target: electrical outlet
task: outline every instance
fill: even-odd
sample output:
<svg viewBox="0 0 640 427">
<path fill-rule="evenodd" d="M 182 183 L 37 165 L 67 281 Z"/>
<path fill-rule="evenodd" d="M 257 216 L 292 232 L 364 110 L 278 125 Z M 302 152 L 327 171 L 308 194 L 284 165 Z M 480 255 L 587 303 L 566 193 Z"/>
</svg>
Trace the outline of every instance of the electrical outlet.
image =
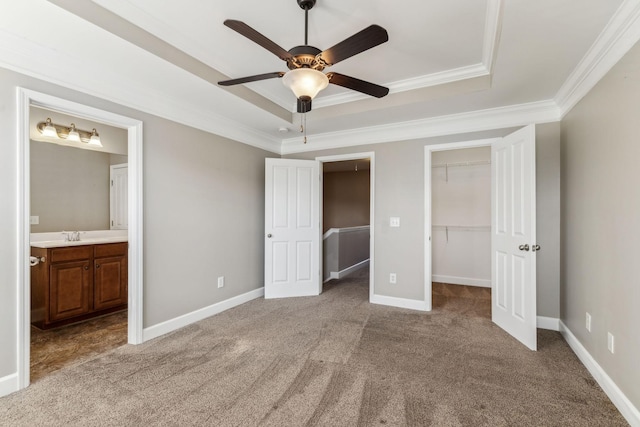
<svg viewBox="0 0 640 427">
<path fill-rule="evenodd" d="M 33 225 L 39 225 L 39 216 L 30 216 L 30 224 Z"/>
<path fill-rule="evenodd" d="M 396 284 L 397 282 L 397 280 L 396 273 L 390 273 L 389 280 L 390 283 L 392 284 Z"/>
<path fill-rule="evenodd" d="M 591 332 L 591 317 L 590 313 L 586 312 L 586 322 L 585 326 L 587 330 L 587 331 Z"/>
<path fill-rule="evenodd" d="M 219 276 L 217 280 L 217 287 L 220 288 L 224 287 L 224 276 Z"/>
<path fill-rule="evenodd" d="M 400 227 L 400 218 L 398 217 L 390 217 L 390 227 Z"/>
<path fill-rule="evenodd" d="M 608 349 L 613 355 L 615 348 L 614 337 L 609 331 L 608 334 L 608 339 L 607 343 L 608 347 Z"/>
</svg>

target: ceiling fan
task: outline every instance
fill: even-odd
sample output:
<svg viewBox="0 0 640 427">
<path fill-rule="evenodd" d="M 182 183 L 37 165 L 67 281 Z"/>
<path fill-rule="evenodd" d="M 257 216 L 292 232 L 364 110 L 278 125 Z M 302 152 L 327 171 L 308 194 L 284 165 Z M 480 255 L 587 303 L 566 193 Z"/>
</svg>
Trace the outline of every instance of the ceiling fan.
<svg viewBox="0 0 640 427">
<path fill-rule="evenodd" d="M 286 62 L 289 72 L 273 72 L 217 82 L 222 86 L 228 86 L 275 78 L 283 78 L 283 83 L 293 91 L 297 98 L 297 113 L 305 113 L 311 110 L 311 103 L 313 98 L 330 83 L 350 89 L 379 98 L 386 96 L 390 92 L 388 88 L 356 78 L 333 72 L 323 73 L 324 68 L 328 67 L 362 52 L 388 41 L 388 34 L 385 29 L 377 25 L 372 25 L 324 51 L 308 44 L 308 12 L 315 4 L 317 0 L 297 0 L 298 5 L 305 11 L 305 45 L 297 46 L 287 51 L 243 22 L 229 19 L 224 21 L 224 25 L 244 36 L 268 50 Z"/>
</svg>

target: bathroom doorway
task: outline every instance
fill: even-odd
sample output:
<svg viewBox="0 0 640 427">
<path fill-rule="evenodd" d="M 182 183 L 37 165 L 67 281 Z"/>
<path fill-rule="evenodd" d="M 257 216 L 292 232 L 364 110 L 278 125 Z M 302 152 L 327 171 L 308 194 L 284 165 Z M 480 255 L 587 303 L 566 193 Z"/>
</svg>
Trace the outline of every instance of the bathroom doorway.
<svg viewBox="0 0 640 427">
<path fill-rule="evenodd" d="M 18 308 L 18 351 L 16 355 L 18 368 L 17 383 L 18 390 L 27 387 L 30 382 L 31 342 L 31 271 L 34 261 L 31 257 L 31 222 L 39 222 L 42 218 L 30 218 L 39 215 L 31 212 L 31 111 L 32 107 L 68 115 L 84 120 L 95 122 L 101 126 L 111 126 L 124 130 L 127 144 L 126 153 L 129 166 L 128 191 L 128 230 L 121 230 L 127 235 L 123 253 L 112 253 L 113 251 L 96 251 L 90 258 L 94 261 L 100 259 L 100 263 L 91 264 L 92 268 L 101 269 L 94 276 L 103 278 L 112 276 L 114 271 L 126 272 L 126 281 L 124 281 L 124 303 L 128 305 L 128 310 L 124 316 L 126 320 L 126 341 L 131 344 L 137 344 L 143 342 L 142 325 L 142 126 L 141 121 L 27 89 L 18 88 L 18 136 L 17 134 L 19 175 L 17 192 L 20 198 L 18 221 L 19 235 L 17 250 L 19 254 L 20 273 L 17 282 Z M 99 308 L 107 310 L 107 305 L 112 301 L 112 294 L 103 286 L 94 292 L 96 304 Z M 76 268 L 74 273 L 61 273 L 61 277 L 66 280 L 83 270 L 88 271 L 90 265 L 82 264 L 82 268 Z M 72 233 L 79 230 L 66 230 L 68 240 L 83 239 L 82 233 Z M 72 242 L 83 248 L 80 252 L 87 250 L 87 244 Z M 47 260 L 38 257 L 37 262 L 52 262 L 51 257 Z M 83 134 L 85 142 L 89 141 L 91 134 Z M 64 323 L 60 317 L 53 320 Z M 91 133 L 93 129 L 84 129 Z M 54 256 L 59 261 L 64 260 Z"/>
<path fill-rule="evenodd" d="M 68 115 L 52 110 L 30 106 L 30 182 L 31 310 L 31 327 L 30 370 L 31 382 L 36 381 L 63 367 L 73 365 L 127 343 L 127 222 L 127 178 L 125 174 L 128 158 L 127 130 Z M 70 141 L 65 133 L 71 125 L 77 129 L 82 138 L 78 142 Z"/>
</svg>

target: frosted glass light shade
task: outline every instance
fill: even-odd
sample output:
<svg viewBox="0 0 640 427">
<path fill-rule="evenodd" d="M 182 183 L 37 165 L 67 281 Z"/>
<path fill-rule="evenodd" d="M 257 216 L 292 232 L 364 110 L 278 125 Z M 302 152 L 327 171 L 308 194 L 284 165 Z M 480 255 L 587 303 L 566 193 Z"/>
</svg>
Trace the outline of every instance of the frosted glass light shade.
<svg viewBox="0 0 640 427">
<path fill-rule="evenodd" d="M 91 136 L 88 143 L 89 145 L 99 147 L 103 147 L 99 136 L 95 128 L 94 128 L 92 132 Z"/>
<path fill-rule="evenodd" d="M 58 134 L 56 128 L 53 126 L 50 118 L 49 117 L 46 121 L 46 125 L 44 127 L 42 131 L 42 135 L 48 137 L 52 137 L 57 138 Z"/>
<path fill-rule="evenodd" d="M 70 130 L 67 137 L 67 140 L 71 141 L 80 142 L 80 136 L 73 123 L 70 126 Z"/>
<path fill-rule="evenodd" d="M 323 89 L 328 86 L 329 81 L 326 75 L 320 71 L 309 68 L 298 68 L 287 72 L 282 79 L 284 85 L 292 90 L 297 98 L 308 97 L 312 99 Z"/>
</svg>

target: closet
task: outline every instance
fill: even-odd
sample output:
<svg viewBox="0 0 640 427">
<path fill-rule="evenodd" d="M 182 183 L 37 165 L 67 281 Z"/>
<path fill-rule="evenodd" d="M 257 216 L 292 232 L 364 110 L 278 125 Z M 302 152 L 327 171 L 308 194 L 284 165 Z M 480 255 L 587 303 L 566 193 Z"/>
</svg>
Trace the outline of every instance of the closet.
<svg viewBox="0 0 640 427">
<path fill-rule="evenodd" d="M 491 147 L 483 147 L 432 152 L 432 281 L 451 284 L 486 287 L 491 288 Z"/>
</svg>

